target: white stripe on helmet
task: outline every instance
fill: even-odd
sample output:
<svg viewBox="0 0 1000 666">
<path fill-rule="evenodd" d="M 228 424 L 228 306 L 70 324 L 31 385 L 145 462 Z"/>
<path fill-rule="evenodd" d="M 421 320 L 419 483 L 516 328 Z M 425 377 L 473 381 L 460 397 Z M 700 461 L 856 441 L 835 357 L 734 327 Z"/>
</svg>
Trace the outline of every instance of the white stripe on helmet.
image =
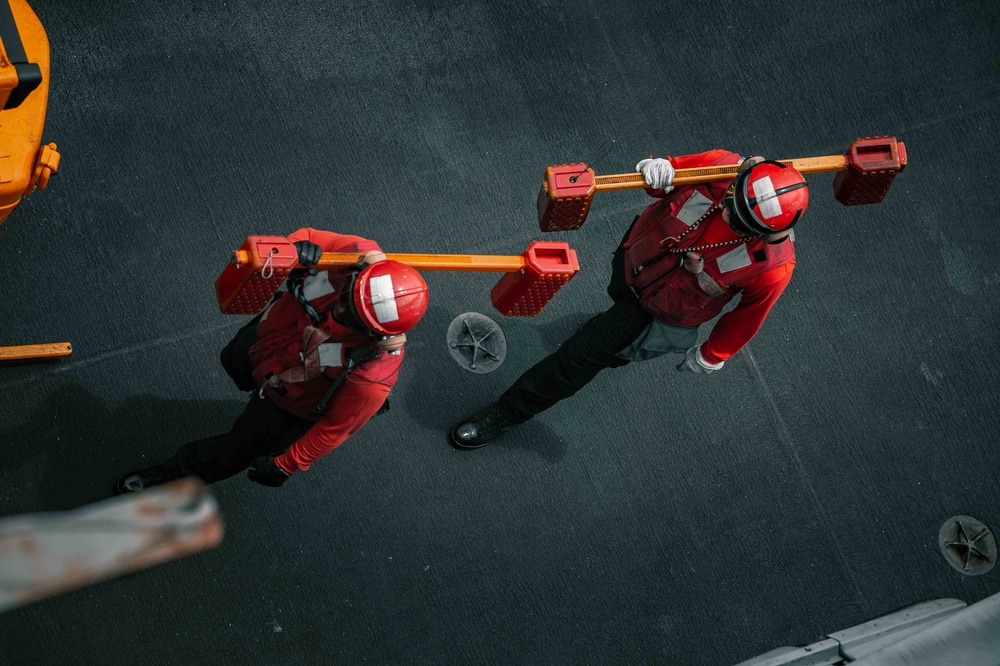
<svg viewBox="0 0 1000 666">
<path fill-rule="evenodd" d="M 777 216 L 782 213 L 781 207 L 771 180 L 769 176 L 764 176 L 752 183 L 759 209 L 764 219 L 769 219 Z"/>
<path fill-rule="evenodd" d="M 392 280 L 391 276 L 387 274 L 372 278 L 369 282 L 372 301 L 377 321 L 381 324 L 398 320 L 399 319 Z"/>
</svg>

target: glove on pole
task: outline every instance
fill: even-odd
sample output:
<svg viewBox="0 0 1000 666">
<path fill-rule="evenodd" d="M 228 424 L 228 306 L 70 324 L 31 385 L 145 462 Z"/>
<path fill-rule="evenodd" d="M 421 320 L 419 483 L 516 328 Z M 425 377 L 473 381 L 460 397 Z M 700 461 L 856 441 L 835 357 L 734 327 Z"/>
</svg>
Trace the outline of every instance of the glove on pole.
<svg viewBox="0 0 1000 666">
<path fill-rule="evenodd" d="M 310 268 L 320 261 L 323 252 L 322 247 L 309 241 L 304 240 L 295 242 L 294 245 L 297 251 L 300 265 L 305 268 Z"/>
<path fill-rule="evenodd" d="M 636 166 L 636 171 L 641 173 L 648 187 L 668 193 L 674 189 L 672 185 L 675 174 L 675 170 L 669 161 L 663 158 L 647 158 L 639 162 Z"/>
</svg>

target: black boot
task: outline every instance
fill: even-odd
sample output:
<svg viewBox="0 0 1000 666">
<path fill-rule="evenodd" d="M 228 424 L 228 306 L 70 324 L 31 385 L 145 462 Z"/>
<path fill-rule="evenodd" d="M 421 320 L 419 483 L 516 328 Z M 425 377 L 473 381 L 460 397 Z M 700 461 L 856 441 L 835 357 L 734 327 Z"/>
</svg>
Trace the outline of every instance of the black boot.
<svg viewBox="0 0 1000 666">
<path fill-rule="evenodd" d="M 162 465 L 156 465 L 132 472 L 118 479 L 115 485 L 115 494 L 122 495 L 137 492 L 181 478 L 181 474 Z"/>
<path fill-rule="evenodd" d="M 518 424 L 510 421 L 504 414 L 502 409 L 496 402 L 474 414 L 464 419 L 453 427 L 449 434 L 450 441 L 456 447 L 462 449 L 471 449 L 478 448 L 495 439 Z"/>
</svg>

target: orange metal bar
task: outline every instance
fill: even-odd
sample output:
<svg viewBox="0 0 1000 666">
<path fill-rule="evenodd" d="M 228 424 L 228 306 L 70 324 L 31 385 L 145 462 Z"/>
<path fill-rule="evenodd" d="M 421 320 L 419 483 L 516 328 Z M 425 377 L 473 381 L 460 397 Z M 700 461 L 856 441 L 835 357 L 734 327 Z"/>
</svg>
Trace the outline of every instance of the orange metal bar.
<svg viewBox="0 0 1000 666">
<path fill-rule="evenodd" d="M 697 168 L 681 169 L 676 170 L 673 185 L 681 185 L 731 179 L 737 174 L 738 164 Z M 779 160 L 804 174 L 841 171 L 848 167 L 848 159 L 845 154 L 801 158 Z M 602 175 L 595 177 L 595 190 L 600 191 L 639 189 L 648 187 L 642 174 L 638 173 Z"/>
<path fill-rule="evenodd" d="M 387 259 L 397 261 L 421 270 L 432 270 L 470 272 L 519 272 L 526 264 L 524 256 L 484 255 L 431 254 L 391 253 L 386 255 Z M 356 253 L 340 253 L 324 252 L 320 261 L 314 267 L 326 269 L 356 265 L 360 255 Z M 249 254 L 244 250 L 234 252 L 233 265 L 238 268 L 248 264 L 250 260 Z"/>
<path fill-rule="evenodd" d="M 71 343 L 67 342 L 61 342 L 59 343 L 53 343 L 13 346 L 0 347 L 0 361 L 4 361 L 64 357 L 71 355 L 72 351 Z"/>
<path fill-rule="evenodd" d="M 433 270 L 471 272 L 518 272 L 525 264 L 524 256 L 433 254 L 388 253 L 386 257 L 420 270 Z M 358 263 L 358 254 L 330 253 L 325 252 L 317 267 L 326 268 L 349 266 Z"/>
</svg>

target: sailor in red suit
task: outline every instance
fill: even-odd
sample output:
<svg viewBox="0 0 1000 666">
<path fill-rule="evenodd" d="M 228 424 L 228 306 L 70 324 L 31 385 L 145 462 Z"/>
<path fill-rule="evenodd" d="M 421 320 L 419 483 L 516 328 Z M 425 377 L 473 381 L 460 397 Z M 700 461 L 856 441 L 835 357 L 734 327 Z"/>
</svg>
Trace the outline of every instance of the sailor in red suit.
<svg viewBox="0 0 1000 666">
<path fill-rule="evenodd" d="M 790 166 L 756 157 L 747 159 L 723 149 L 694 155 L 641 160 L 635 170 L 642 172 L 654 201 L 636 219 L 614 255 L 609 294 L 615 302 L 611 308 L 591 319 L 556 351 L 525 372 L 497 401 L 456 424 L 449 433 L 452 444 L 461 449 L 477 448 L 578 391 L 604 369 L 675 352 L 686 353 L 677 370 L 704 374 L 713 373 L 750 341 L 789 282 L 795 262 L 792 227 L 799 221 L 808 204 L 808 188 L 802 175 Z M 741 163 L 741 169 L 734 181 L 672 187 L 675 169 Z M 737 294 L 742 296 L 737 306 L 719 319 L 705 343 L 696 345 L 698 325 L 715 318 Z"/>
<path fill-rule="evenodd" d="M 348 269 L 295 271 L 287 281 L 288 291 L 280 292 L 260 315 L 238 332 L 222 353 L 222 364 L 240 389 L 253 391 L 244 412 L 227 433 L 187 443 L 166 462 L 122 476 L 115 485 L 118 493 L 134 492 L 184 476 L 196 476 L 209 483 L 226 479 L 248 468 L 249 479 L 268 486 L 280 486 L 294 474 L 305 470 L 352 435 L 387 404 L 387 396 L 395 383 L 404 357 L 405 334 L 425 315 L 428 302 L 427 284 L 414 268 L 387 259 L 375 242 L 359 237 L 302 228 L 288 237 L 297 247 L 300 264 L 307 268 L 319 262 L 322 252 L 359 253 L 358 265 Z"/>
</svg>

